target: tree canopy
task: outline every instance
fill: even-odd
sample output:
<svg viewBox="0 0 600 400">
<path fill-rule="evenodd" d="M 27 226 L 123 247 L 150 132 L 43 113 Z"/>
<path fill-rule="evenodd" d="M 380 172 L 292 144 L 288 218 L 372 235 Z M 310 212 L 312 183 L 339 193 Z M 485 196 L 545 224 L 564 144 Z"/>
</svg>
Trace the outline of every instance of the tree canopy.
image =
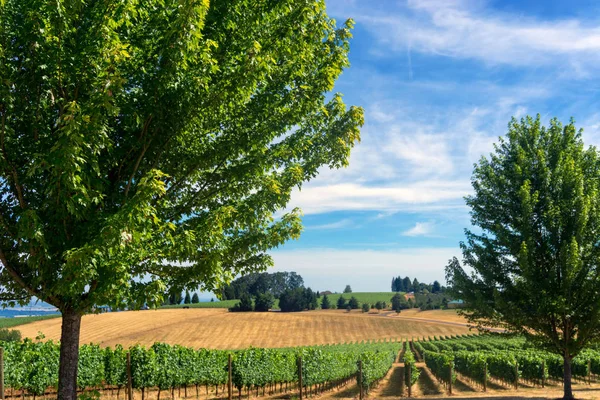
<svg viewBox="0 0 600 400">
<path fill-rule="evenodd" d="M 463 264 L 469 268 L 468 273 L 456 258 L 448 264 L 447 275 L 456 297 L 465 301 L 467 318 L 482 325 L 497 326 L 520 333 L 547 349 L 564 357 L 565 398 L 572 398 L 570 361 L 587 345 L 600 337 L 600 282 L 598 232 L 600 228 L 600 156 L 594 147 L 586 148 L 573 121 L 564 126 L 554 118 L 548 127 L 543 126 L 539 117 L 510 121 L 508 132 L 495 146 L 493 153 L 476 164 L 472 175 L 473 194 L 465 199 L 471 210 L 471 222 L 478 230 L 466 230 L 466 241 L 462 244 Z"/>
<path fill-rule="evenodd" d="M 59 399 L 75 399 L 78 346 L 81 315 L 100 303 L 117 307 L 160 304 L 167 289 L 216 290 L 237 275 L 265 269 L 273 263 L 267 251 L 301 234 L 300 210 L 289 210 L 277 219 L 274 213 L 286 208 L 293 189 L 316 176 L 321 167 L 345 167 L 363 121 L 363 109 L 345 106 L 339 93 L 330 93 L 339 74 L 347 67 L 351 20 L 339 27 L 326 14 L 324 0 L 245 1 L 131 0 L 44 2 L 29 0 L 5 0 L 0 3 L 0 257 L 0 300 L 26 303 L 34 296 L 59 308 L 63 316 Z"/>
</svg>

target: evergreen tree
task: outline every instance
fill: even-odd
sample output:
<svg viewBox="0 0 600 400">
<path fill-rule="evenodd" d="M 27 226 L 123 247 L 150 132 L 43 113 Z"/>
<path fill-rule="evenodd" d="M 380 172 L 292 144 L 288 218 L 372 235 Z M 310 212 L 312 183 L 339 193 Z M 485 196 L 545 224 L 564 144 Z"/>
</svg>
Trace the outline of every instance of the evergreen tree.
<svg viewBox="0 0 600 400">
<path fill-rule="evenodd" d="M 186 291 L 184 302 L 184 304 L 191 304 L 191 296 L 189 292 L 190 291 Z"/>
<path fill-rule="evenodd" d="M 415 277 L 412 283 L 412 289 L 415 293 L 419 291 L 420 289 L 420 284 L 419 282 Z"/>
<path fill-rule="evenodd" d="M 329 299 L 327 295 L 323 295 L 321 302 L 321 309 L 330 309 L 331 307 L 331 305 Z"/>
<path fill-rule="evenodd" d="M 367 303 L 366 302 L 362 304 L 362 311 L 365 312 L 369 312 L 371 308 L 371 306 Z"/>
<path fill-rule="evenodd" d="M 405 277 L 403 280 L 403 287 L 406 293 L 413 291 L 413 289 L 411 281 L 409 277 Z"/>
<path fill-rule="evenodd" d="M 432 293 L 439 293 L 441 291 L 441 287 L 440 283 L 436 280 L 433 284 L 431 290 Z"/>
<path fill-rule="evenodd" d="M 192 297 L 191 302 L 193 304 L 198 304 L 199 302 L 199 297 L 197 293 L 195 291 Z M 212 301 L 212 298 L 211 299 Z"/>
<path fill-rule="evenodd" d="M 337 305 L 337 309 L 341 309 L 339 310 L 345 309 L 347 305 L 346 300 L 341 294 L 340 296 L 337 300 L 336 307 Z"/>
<path fill-rule="evenodd" d="M 344 289 L 343 293 L 352 293 L 352 290 L 350 285 L 346 285 L 345 289 Z"/>
<path fill-rule="evenodd" d="M 349 301 L 348 304 L 349 305 L 351 309 L 358 309 L 360 305 L 356 297 L 352 296 Z"/>
</svg>

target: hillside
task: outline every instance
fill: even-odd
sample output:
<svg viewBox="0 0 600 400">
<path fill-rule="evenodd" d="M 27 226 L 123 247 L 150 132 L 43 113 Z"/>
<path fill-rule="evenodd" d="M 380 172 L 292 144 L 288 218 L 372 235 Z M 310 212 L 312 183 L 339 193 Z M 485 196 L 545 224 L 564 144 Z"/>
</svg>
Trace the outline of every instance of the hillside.
<svg viewBox="0 0 600 400">
<path fill-rule="evenodd" d="M 347 300 L 354 296 L 361 304 L 365 302 L 370 304 L 374 304 L 379 301 L 384 301 L 389 304 L 392 297 L 397 293 L 391 292 L 357 292 L 355 293 L 342 293 L 344 294 L 335 293 L 328 296 L 331 304 L 335 305 L 339 297 L 343 297 Z M 229 308 L 237 304 L 239 300 L 227 300 L 223 301 L 204 302 L 192 304 L 165 305 L 160 308 L 181 308 L 185 307 L 196 308 Z M 278 301 L 276 300 L 274 308 L 278 308 Z M 322 298 L 318 300 L 320 302 Z"/>
<path fill-rule="evenodd" d="M 419 312 L 411 310 L 398 316 L 394 313 L 364 314 L 359 311 L 348 312 L 339 310 L 329 310 L 295 313 L 229 313 L 222 309 L 163 309 L 157 310 L 119 312 L 84 316 L 82 323 L 81 343 L 98 343 L 105 346 L 139 344 L 150 345 L 157 341 L 196 347 L 231 349 L 253 346 L 262 347 L 281 347 L 346 342 L 373 339 L 422 337 L 467 333 L 468 329 L 454 312 Z M 35 338 L 41 331 L 48 339 L 59 340 L 61 323 L 60 319 L 52 319 L 24 325 L 19 328 L 24 337 Z"/>
</svg>

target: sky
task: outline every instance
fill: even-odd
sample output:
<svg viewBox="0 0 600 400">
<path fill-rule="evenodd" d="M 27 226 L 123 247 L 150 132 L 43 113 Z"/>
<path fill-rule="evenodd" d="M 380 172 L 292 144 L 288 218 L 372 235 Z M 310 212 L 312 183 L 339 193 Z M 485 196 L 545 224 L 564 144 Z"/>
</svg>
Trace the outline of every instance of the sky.
<svg viewBox="0 0 600 400">
<path fill-rule="evenodd" d="M 272 271 L 295 271 L 303 276 L 306 285 L 318 290 L 342 291 L 347 283 L 356 291 L 389 291 L 392 277 L 401 275 L 427 282 L 444 281 L 444 268 L 451 256 L 460 256 L 459 244 L 470 225 L 469 212 L 463 197 L 471 192 L 470 178 L 474 162 L 491 151 L 499 136 L 505 135 L 510 118 L 540 114 L 545 124 L 554 116 L 566 123 L 572 116 L 583 129 L 586 144 L 600 145 L 600 3 L 592 1 L 464 1 L 326 0 L 328 14 L 340 24 L 349 17 L 356 21 L 350 53 L 351 66 L 337 80 L 335 91 L 342 93 L 346 104 L 365 108 L 365 123 L 360 144 L 352 151 L 349 168 L 338 170 L 323 169 L 319 176 L 294 193 L 290 206 L 303 209 L 304 232 L 301 237 L 271 252 L 276 264 Z"/>
</svg>

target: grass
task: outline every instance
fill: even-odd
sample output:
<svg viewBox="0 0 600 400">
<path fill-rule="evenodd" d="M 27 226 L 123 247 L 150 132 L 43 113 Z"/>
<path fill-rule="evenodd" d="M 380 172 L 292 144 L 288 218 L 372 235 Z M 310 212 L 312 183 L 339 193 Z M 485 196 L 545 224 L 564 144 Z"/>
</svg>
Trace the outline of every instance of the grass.
<svg viewBox="0 0 600 400">
<path fill-rule="evenodd" d="M 396 293 L 392 292 L 358 292 L 356 293 L 332 294 L 328 296 L 330 302 L 334 307 L 339 297 L 343 297 L 348 301 L 352 296 L 356 297 L 360 304 L 367 302 L 370 304 L 374 304 L 379 301 L 385 301 L 389 306 L 391 299 Z M 170 309 L 175 308 L 182 308 L 186 306 L 190 308 L 231 308 L 240 301 L 238 300 L 223 300 L 225 301 L 204 302 L 193 304 L 166 305 L 161 307 L 162 308 Z M 276 300 L 273 308 L 278 308 L 278 300 Z M 319 299 L 319 305 L 322 298 Z"/>
<path fill-rule="evenodd" d="M 5 318 L 0 318 L 0 328 L 10 328 L 26 324 L 33 322 L 46 320 L 50 319 L 54 319 L 60 317 L 60 314 L 53 314 L 55 315 L 33 316 L 27 317 Z"/>
<path fill-rule="evenodd" d="M 391 292 L 355 292 L 357 293 L 352 293 L 334 294 L 328 295 L 331 304 L 335 305 L 339 298 L 339 297 L 343 297 L 348 301 L 352 296 L 356 297 L 360 304 L 364 303 L 368 303 L 372 305 L 379 301 L 385 301 L 389 305 L 391 302 L 391 298 L 397 293 Z"/>
<path fill-rule="evenodd" d="M 166 305 L 159 308 L 169 309 L 182 308 L 187 306 L 190 308 L 228 308 L 232 307 L 240 301 L 238 300 L 223 300 L 225 301 L 203 302 L 192 304 Z"/>
<path fill-rule="evenodd" d="M 170 309 L 118 312 L 84 316 L 82 323 L 81 343 L 98 343 L 106 346 L 139 344 L 150 345 L 157 341 L 188 346 L 225 349 L 246 348 L 250 346 L 265 347 L 281 347 L 350 342 L 374 339 L 406 338 L 469 333 L 465 326 L 426 322 L 394 315 L 376 314 L 364 314 L 360 311 L 324 310 L 295 313 L 270 312 L 266 313 L 230 313 L 222 309 Z M 36 337 L 40 331 L 49 339 L 59 340 L 61 324 L 59 319 L 52 319 L 24 325 L 19 329 L 24 337 Z M 427 318 L 427 312 L 423 312 L 422 318 Z"/>
</svg>

